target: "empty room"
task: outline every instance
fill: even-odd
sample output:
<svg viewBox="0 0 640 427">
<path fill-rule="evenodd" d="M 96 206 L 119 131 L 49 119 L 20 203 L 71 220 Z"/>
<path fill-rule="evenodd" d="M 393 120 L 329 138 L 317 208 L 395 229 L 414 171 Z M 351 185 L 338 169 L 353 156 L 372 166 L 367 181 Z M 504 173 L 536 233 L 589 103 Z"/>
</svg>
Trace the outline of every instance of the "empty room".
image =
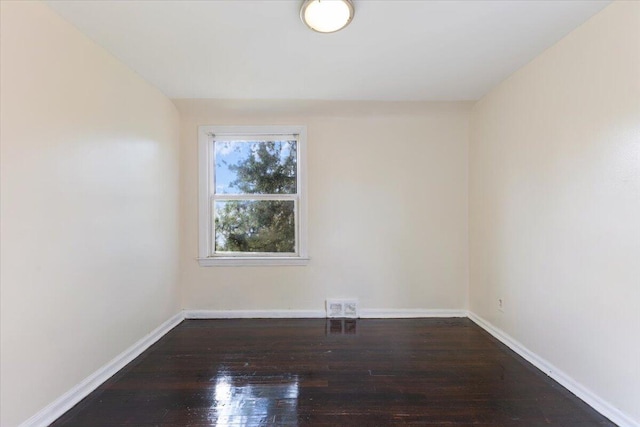
<svg viewBox="0 0 640 427">
<path fill-rule="evenodd" d="M 210 0 L 116 0 L 82 1 L 0 0 L 0 423 L 1 427 L 286 426 L 607 426 L 640 427 L 640 2 L 623 0 Z"/>
</svg>

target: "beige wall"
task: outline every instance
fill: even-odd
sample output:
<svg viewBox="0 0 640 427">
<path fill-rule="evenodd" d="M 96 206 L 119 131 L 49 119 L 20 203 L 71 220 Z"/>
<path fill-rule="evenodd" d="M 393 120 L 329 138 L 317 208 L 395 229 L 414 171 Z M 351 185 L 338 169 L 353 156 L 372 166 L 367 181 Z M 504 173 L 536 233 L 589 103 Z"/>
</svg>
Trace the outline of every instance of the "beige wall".
<svg viewBox="0 0 640 427">
<path fill-rule="evenodd" d="M 175 100 L 182 117 L 182 204 L 183 210 L 181 264 L 184 308 L 222 310 L 266 310 L 270 309 L 323 310 L 326 297 L 358 297 L 363 309 L 381 308 L 392 309 L 416 308 L 462 309 L 466 307 L 467 281 L 467 141 L 469 103 L 415 103 Z M 198 245 L 197 182 L 197 126 L 202 125 L 239 125 L 244 124 L 262 125 L 285 124 L 308 126 L 309 265 L 304 267 L 199 267 L 196 261 Z"/>
<path fill-rule="evenodd" d="M 8 427 L 17 425 L 40 410 L 178 311 L 177 269 L 178 225 L 178 115 L 173 103 L 39 2 L 1 2 L 1 9 L 1 273 L 1 425 Z"/>
<path fill-rule="evenodd" d="M 640 422 L 640 181 L 640 2 L 616 2 L 494 89 L 474 107 L 470 137 L 470 309 L 503 330 L 587 388 Z M 505 298 L 504 314 L 496 310 L 498 297 Z"/>
<path fill-rule="evenodd" d="M 635 419 L 640 421 L 640 344 L 636 338 L 640 323 L 640 3 L 615 3 L 500 85 L 474 107 L 468 129 L 471 103 L 420 103 L 175 100 L 183 120 L 169 100 L 42 5 L 34 2 L 0 2 L 1 6 L 1 335 L 1 426 L 13 426 L 31 416 L 182 308 L 222 310 L 321 310 L 326 297 L 359 297 L 363 309 L 463 309 L 468 307 Z M 308 125 L 309 253 L 312 259 L 307 267 L 198 267 L 197 260 L 197 125 L 262 125 L 285 124 Z M 497 310 L 497 297 L 505 299 L 504 313 Z"/>
</svg>

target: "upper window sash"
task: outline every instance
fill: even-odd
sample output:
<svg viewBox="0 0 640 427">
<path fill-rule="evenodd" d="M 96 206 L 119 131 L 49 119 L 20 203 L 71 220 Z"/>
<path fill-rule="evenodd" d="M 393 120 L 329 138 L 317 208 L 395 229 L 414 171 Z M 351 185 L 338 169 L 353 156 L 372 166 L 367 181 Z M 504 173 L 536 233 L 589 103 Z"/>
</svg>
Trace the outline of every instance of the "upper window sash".
<svg viewBox="0 0 640 427">
<path fill-rule="evenodd" d="M 299 146 L 298 135 L 258 135 L 250 140 L 241 140 L 232 136 L 225 140 L 221 140 L 214 136 L 211 141 L 213 157 L 211 162 L 213 166 L 211 176 L 214 182 L 212 190 L 214 194 L 298 194 Z M 252 162 L 259 168 L 266 159 L 273 168 L 258 176 L 250 174 L 243 179 L 239 172 L 233 169 L 234 162 Z M 262 184 L 261 188 L 258 184 Z"/>
</svg>

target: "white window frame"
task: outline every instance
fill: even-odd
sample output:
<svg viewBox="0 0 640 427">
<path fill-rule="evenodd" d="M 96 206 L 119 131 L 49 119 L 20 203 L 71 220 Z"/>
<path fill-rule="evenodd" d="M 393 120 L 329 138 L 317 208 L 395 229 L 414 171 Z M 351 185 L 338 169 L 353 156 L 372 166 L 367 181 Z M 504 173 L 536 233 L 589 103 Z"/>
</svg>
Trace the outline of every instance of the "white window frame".
<svg viewBox="0 0 640 427">
<path fill-rule="evenodd" d="M 283 266 L 287 265 L 294 266 L 306 265 L 309 260 L 307 253 L 307 234 L 306 139 L 306 126 L 200 126 L 198 130 L 199 184 L 199 255 L 197 259 L 200 266 L 206 267 L 213 266 Z M 229 198 L 233 199 L 270 200 L 275 200 L 273 196 L 267 196 L 256 194 L 238 195 L 228 196 L 215 194 L 214 135 L 218 138 L 248 136 L 265 136 L 268 135 L 297 135 L 297 193 L 293 195 L 277 195 L 280 200 L 294 200 L 295 220 L 296 252 L 284 254 L 270 253 L 255 253 L 219 254 L 215 253 L 213 210 L 213 201 Z"/>
</svg>

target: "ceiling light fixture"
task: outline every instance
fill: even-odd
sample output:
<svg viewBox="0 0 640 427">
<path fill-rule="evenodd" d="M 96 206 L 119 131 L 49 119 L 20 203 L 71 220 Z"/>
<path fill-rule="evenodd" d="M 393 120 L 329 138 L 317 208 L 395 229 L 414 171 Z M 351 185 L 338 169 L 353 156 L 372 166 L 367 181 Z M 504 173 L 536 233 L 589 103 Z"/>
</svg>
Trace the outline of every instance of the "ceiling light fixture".
<svg viewBox="0 0 640 427">
<path fill-rule="evenodd" d="M 338 31 L 344 28 L 352 21 L 354 14 L 354 8 L 351 0 L 305 0 L 301 8 L 300 15 L 303 22 L 311 29 L 317 32 L 324 33 L 330 33 Z"/>
</svg>

